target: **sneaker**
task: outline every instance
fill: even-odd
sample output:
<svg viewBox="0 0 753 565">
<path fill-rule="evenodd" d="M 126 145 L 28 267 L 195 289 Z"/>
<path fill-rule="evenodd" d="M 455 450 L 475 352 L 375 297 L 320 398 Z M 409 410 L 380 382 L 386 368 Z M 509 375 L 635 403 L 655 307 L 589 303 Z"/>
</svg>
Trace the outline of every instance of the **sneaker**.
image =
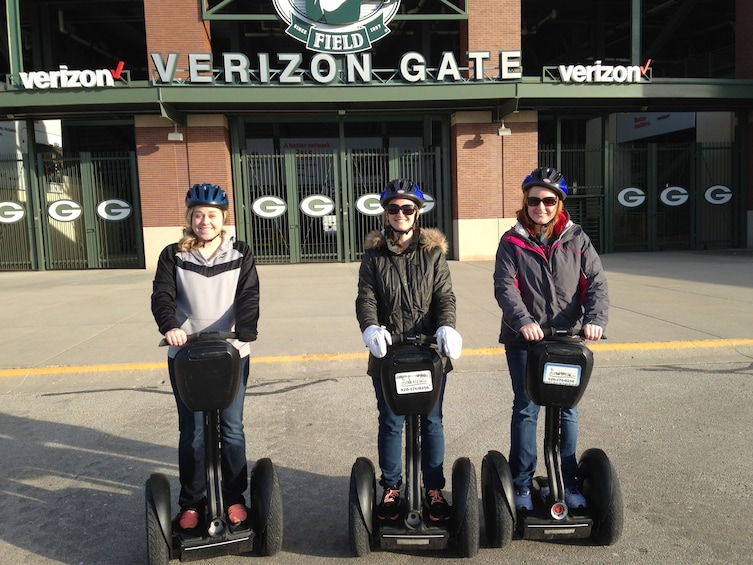
<svg viewBox="0 0 753 565">
<path fill-rule="evenodd" d="M 532 500 L 530 489 L 519 489 L 515 491 L 514 499 L 515 505 L 518 511 L 534 511 L 534 506 Z"/>
<path fill-rule="evenodd" d="M 228 519 L 232 525 L 237 526 L 246 521 L 248 516 L 247 509 L 243 504 L 238 503 L 230 506 L 227 511 Z"/>
<path fill-rule="evenodd" d="M 565 493 L 565 503 L 570 509 L 587 508 L 587 502 L 585 498 L 579 491 L 576 486 L 570 488 L 566 488 Z"/>
<path fill-rule="evenodd" d="M 199 515 L 197 511 L 191 507 L 187 509 L 183 510 L 179 516 L 178 523 L 180 528 L 184 530 L 190 530 L 195 529 L 198 525 L 199 519 Z"/>
<path fill-rule="evenodd" d="M 451 508 L 450 506 L 444 497 L 441 489 L 426 489 L 426 503 L 429 508 L 429 519 L 433 522 L 445 521 L 449 519 L 451 514 Z"/>
<path fill-rule="evenodd" d="M 377 513 L 377 517 L 382 520 L 397 520 L 399 514 L 400 496 L 400 489 L 396 486 L 389 486 L 384 488 L 384 490 L 381 502 L 378 506 Z"/>
</svg>

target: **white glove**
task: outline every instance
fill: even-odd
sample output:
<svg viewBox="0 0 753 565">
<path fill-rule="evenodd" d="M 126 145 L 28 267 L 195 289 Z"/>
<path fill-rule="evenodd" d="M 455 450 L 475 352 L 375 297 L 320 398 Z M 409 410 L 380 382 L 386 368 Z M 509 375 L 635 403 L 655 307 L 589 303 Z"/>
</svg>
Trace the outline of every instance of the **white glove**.
<svg viewBox="0 0 753 565">
<path fill-rule="evenodd" d="M 449 326 L 440 326 L 437 330 L 435 335 L 438 347 L 444 354 L 452 359 L 457 359 L 461 356 L 462 344 L 462 337 L 455 329 Z"/>
<path fill-rule="evenodd" d="M 363 341 L 369 349 L 372 355 L 378 358 L 382 358 L 386 355 L 387 349 L 387 344 L 392 345 L 392 340 L 391 335 L 384 326 L 369 325 L 363 332 Z"/>
</svg>

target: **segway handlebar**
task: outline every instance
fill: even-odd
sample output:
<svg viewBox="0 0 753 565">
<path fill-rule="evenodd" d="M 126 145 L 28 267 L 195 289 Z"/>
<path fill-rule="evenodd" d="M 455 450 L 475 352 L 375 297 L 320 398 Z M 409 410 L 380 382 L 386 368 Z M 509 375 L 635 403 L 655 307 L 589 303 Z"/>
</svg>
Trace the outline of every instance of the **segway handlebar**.
<svg viewBox="0 0 753 565">
<path fill-rule="evenodd" d="M 541 328 L 543 332 L 545 339 L 551 337 L 585 337 L 583 329 L 569 328 Z M 600 339 L 607 339 L 603 333 Z"/>
<path fill-rule="evenodd" d="M 205 332 L 199 332 L 187 335 L 187 343 L 199 340 L 214 339 L 235 339 L 237 336 L 236 332 L 226 331 L 209 331 Z M 164 338 L 159 343 L 160 347 L 169 345 Z"/>
<path fill-rule="evenodd" d="M 427 345 L 436 344 L 436 337 L 434 336 L 422 334 L 418 335 L 410 334 L 392 334 L 392 345 L 407 344 L 420 344 Z"/>
</svg>

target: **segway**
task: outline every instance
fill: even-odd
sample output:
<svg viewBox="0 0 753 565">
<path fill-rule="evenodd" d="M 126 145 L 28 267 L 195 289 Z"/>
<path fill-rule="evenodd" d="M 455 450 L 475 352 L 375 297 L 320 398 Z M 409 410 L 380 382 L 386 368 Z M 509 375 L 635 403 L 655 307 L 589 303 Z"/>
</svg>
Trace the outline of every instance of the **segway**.
<svg viewBox="0 0 753 565">
<path fill-rule="evenodd" d="M 368 555 L 372 549 L 393 550 L 443 550 L 453 543 L 461 557 L 472 557 L 479 551 L 479 517 L 475 468 L 470 459 L 463 457 L 454 462 L 452 470 L 452 510 L 450 519 L 442 524 L 432 524 L 428 518 L 428 509 L 424 507 L 421 474 L 421 448 L 420 415 L 429 413 L 439 400 L 443 374 L 442 362 L 435 348 L 430 345 L 434 339 L 425 336 L 407 337 L 393 336 L 393 343 L 382 363 L 381 383 L 387 404 L 396 414 L 405 416 L 405 461 L 406 479 L 405 496 L 401 498 L 398 520 L 387 523 L 377 518 L 377 479 L 374 465 L 368 458 L 359 457 L 352 466 L 349 499 L 349 541 L 353 555 L 359 557 Z"/>
<path fill-rule="evenodd" d="M 282 542 L 282 500 L 277 471 L 269 458 L 257 460 L 250 474 L 250 499 L 248 520 L 235 527 L 226 518 L 222 492 L 220 425 L 220 410 L 229 406 L 236 396 L 240 383 L 240 357 L 237 349 L 225 339 L 236 337 L 234 332 L 207 332 L 188 335 L 188 342 L 177 352 L 174 365 L 176 386 L 182 400 L 191 411 L 204 413 L 205 464 L 207 476 L 207 495 L 205 512 L 200 514 L 199 526 L 190 531 L 182 530 L 172 518 L 170 486 L 167 476 L 154 472 L 146 482 L 145 492 L 148 565 L 166 565 L 171 558 L 183 561 L 211 558 L 221 555 L 255 553 L 262 555 L 272 555 L 280 550 Z M 167 345 L 163 339 L 160 345 Z"/>
<path fill-rule="evenodd" d="M 578 463 L 579 488 L 587 502 L 587 508 L 569 509 L 565 501 L 565 492 L 559 447 L 561 410 L 576 406 L 586 390 L 593 367 L 593 354 L 581 341 L 582 333 L 574 329 L 544 329 L 545 339 L 529 346 L 526 370 L 526 390 L 532 401 L 545 409 L 545 423 L 544 454 L 547 476 L 534 478 L 531 492 L 534 510 L 517 512 L 514 500 L 513 477 L 507 460 L 500 452 L 491 451 L 483 458 L 481 472 L 482 503 L 488 544 L 492 547 L 502 547 L 508 544 L 516 533 L 524 539 L 551 540 L 586 538 L 599 545 L 612 545 L 620 538 L 623 522 L 623 506 L 621 490 L 616 472 L 604 451 L 594 448 L 584 451 Z"/>
</svg>

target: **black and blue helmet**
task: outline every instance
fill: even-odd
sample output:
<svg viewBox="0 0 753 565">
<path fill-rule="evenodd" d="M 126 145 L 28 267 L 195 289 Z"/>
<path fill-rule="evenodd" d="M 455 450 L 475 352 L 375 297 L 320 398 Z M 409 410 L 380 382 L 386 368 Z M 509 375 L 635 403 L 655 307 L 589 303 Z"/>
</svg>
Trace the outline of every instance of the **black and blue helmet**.
<svg viewBox="0 0 753 565">
<path fill-rule="evenodd" d="M 186 207 L 189 208 L 196 206 L 210 206 L 219 208 L 223 210 L 227 210 L 229 205 L 228 197 L 225 191 L 218 185 L 214 185 L 207 183 L 202 184 L 196 184 L 186 193 Z"/>
<path fill-rule="evenodd" d="M 425 201 L 425 197 L 417 184 L 411 180 L 407 179 L 394 179 L 387 183 L 380 195 L 380 203 L 383 207 L 390 201 L 397 198 L 405 198 L 411 200 L 421 209 Z"/>
<path fill-rule="evenodd" d="M 538 186 L 555 191 L 563 201 L 568 195 L 568 188 L 565 177 L 557 170 L 551 167 L 541 167 L 532 171 L 525 179 L 522 184 L 523 193 L 533 186 Z"/>
</svg>

